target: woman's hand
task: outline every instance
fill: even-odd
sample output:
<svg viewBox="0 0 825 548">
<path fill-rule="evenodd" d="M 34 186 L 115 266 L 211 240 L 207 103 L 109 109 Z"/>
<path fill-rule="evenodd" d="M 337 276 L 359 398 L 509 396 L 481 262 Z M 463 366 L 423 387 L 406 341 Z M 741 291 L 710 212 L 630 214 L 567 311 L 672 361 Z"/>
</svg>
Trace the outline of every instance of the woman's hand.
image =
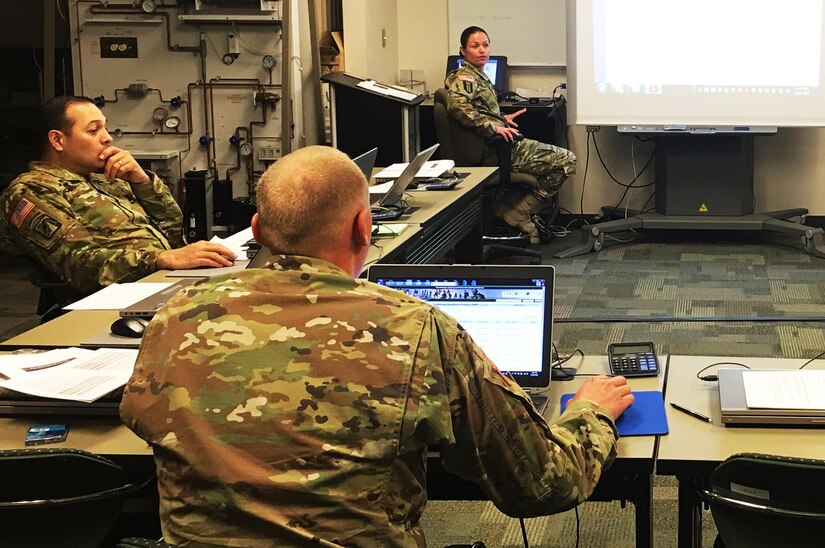
<svg viewBox="0 0 825 548">
<path fill-rule="evenodd" d="M 527 111 L 525 107 L 517 111 L 503 116 L 507 122 L 510 127 L 518 128 L 518 124 L 513 120 L 517 117 Z"/>
<path fill-rule="evenodd" d="M 496 134 L 501 136 L 505 142 L 512 142 L 516 140 L 519 134 L 518 130 L 512 127 L 502 127 L 496 127 Z"/>
</svg>

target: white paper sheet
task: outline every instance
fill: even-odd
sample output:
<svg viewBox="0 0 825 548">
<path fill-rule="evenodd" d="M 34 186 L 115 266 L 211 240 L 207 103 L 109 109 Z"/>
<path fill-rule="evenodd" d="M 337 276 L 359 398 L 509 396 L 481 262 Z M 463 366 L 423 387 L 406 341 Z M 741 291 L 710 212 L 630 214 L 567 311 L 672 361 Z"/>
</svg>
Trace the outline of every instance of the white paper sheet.
<svg viewBox="0 0 825 548">
<path fill-rule="evenodd" d="M 253 238 L 252 229 L 249 227 L 234 234 L 226 238 L 222 238 L 215 236 L 209 241 L 213 242 L 220 243 L 232 251 L 240 258 L 246 257 L 246 243 Z"/>
<path fill-rule="evenodd" d="M 30 371 L 34 371 L 46 369 L 66 362 L 66 360 L 80 359 L 91 355 L 95 351 L 87 349 L 73 347 L 50 350 L 45 352 L 25 353 L 16 353 L 0 354 L 0 374 L 8 379 L 13 379 L 25 374 Z"/>
<path fill-rule="evenodd" d="M 75 353 L 75 357 L 67 359 L 61 363 L 53 363 L 47 367 L 28 370 L 15 375 L 12 379 L 0 381 L 0 386 L 19 392 L 41 397 L 87 402 L 91 402 L 124 385 L 130 377 L 133 371 L 138 351 L 130 349 L 100 349 L 93 351 L 83 349 L 64 349 L 68 355 Z M 77 350 L 83 351 L 78 355 Z"/>
<path fill-rule="evenodd" d="M 743 380 L 748 408 L 789 409 L 825 409 L 825 370 L 780 370 L 760 371 L 743 371 Z"/>
<path fill-rule="evenodd" d="M 135 283 L 113 284 L 104 288 L 99 291 L 65 307 L 69 310 L 121 310 L 170 286 L 172 283 L 158 282 L 150 283 Z"/>
<path fill-rule="evenodd" d="M 376 194 L 386 194 L 390 189 L 394 183 L 394 181 L 390 181 L 388 182 L 382 183 L 370 186 L 369 188 L 369 192 L 371 195 Z"/>
<path fill-rule="evenodd" d="M 406 89 L 395 86 L 391 86 L 379 83 L 373 80 L 365 80 L 358 83 L 357 86 L 379 93 L 383 95 L 397 98 L 408 101 L 415 99 L 419 95 Z"/>
</svg>

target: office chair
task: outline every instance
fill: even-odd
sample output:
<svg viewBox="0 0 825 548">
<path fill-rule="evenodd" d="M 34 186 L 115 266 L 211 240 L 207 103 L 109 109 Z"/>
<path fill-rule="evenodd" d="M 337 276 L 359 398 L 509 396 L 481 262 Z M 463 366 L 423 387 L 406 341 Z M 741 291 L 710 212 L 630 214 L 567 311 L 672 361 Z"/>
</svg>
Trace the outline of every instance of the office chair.
<svg viewBox="0 0 825 548">
<path fill-rule="evenodd" d="M 540 260 L 540 252 L 523 248 L 530 242 L 529 235 L 507 226 L 504 230 L 495 228 L 495 221 L 490 202 L 512 185 L 536 186 L 537 182 L 535 176 L 511 171 L 510 144 L 502 140 L 498 147 L 499 181 L 486 196 L 483 223 L 483 242 L 489 246 L 488 251 L 523 255 Z M 440 145 L 439 150 L 443 157 L 453 160 L 457 166 L 475 167 L 484 164 L 485 139 L 477 133 L 463 126 L 451 117 L 447 109 L 449 95 L 447 89 L 437 89 L 434 94 L 434 122 L 436 135 Z M 484 262 L 489 262 L 487 255 Z"/>
<path fill-rule="evenodd" d="M 700 489 L 699 496 L 709 503 L 719 534 L 713 548 L 802 548 L 823 546 L 825 535 L 825 460 L 803 459 L 768 455 L 743 453 L 732 456 L 719 465 L 711 475 L 709 489 Z"/>
<path fill-rule="evenodd" d="M 32 285 L 40 289 L 36 314 L 41 317 L 41 324 L 57 317 L 65 313 L 63 307 L 79 299 L 81 295 L 66 282 L 62 280 L 54 273 L 36 264 L 30 278 Z"/>
<path fill-rule="evenodd" d="M 5 547 L 58 546 L 93 548 L 101 545 L 115 525 L 127 496 L 138 488 L 129 482 L 123 469 L 108 459 L 79 450 L 65 449 L 0 450 L 0 543 Z"/>
</svg>

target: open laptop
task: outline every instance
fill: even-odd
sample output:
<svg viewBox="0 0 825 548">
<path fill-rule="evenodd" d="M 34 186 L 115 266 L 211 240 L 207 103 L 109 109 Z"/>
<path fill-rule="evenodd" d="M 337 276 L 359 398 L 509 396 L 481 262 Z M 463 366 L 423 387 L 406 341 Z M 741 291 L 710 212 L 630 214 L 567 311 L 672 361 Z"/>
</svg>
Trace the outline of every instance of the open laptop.
<svg viewBox="0 0 825 548">
<path fill-rule="evenodd" d="M 371 202 L 372 217 L 373 221 L 386 221 L 398 219 L 406 212 L 406 208 L 401 205 L 403 193 L 414 179 L 416 175 L 433 154 L 439 145 L 436 144 L 418 153 L 416 156 L 407 166 L 385 194 L 375 197 L 371 194 Z"/>
<path fill-rule="evenodd" d="M 377 158 L 378 148 L 376 147 L 352 159 L 352 160 L 359 168 L 367 180 L 368 182 L 372 176 L 372 172 Z"/>
<path fill-rule="evenodd" d="M 120 317 L 137 317 L 150 318 L 154 316 L 157 311 L 162 306 L 173 296 L 186 287 L 202 279 L 203 278 L 185 278 L 119 311 Z"/>
<path fill-rule="evenodd" d="M 816 426 L 825 427 L 825 409 L 797 409 L 751 408 L 747 407 L 743 374 L 747 371 L 742 369 L 718 369 L 718 384 L 720 400 L 721 420 L 727 426 L 769 426 L 773 427 L 792 426 Z"/>
<path fill-rule="evenodd" d="M 368 280 L 399 290 L 430 303 L 458 320 L 502 372 L 510 375 L 531 397 L 538 410 L 542 413 L 548 402 L 545 393 L 550 384 L 552 360 L 552 334 L 554 279 L 554 267 L 549 265 L 525 266 L 515 265 L 400 265 L 379 264 L 369 267 Z"/>
</svg>

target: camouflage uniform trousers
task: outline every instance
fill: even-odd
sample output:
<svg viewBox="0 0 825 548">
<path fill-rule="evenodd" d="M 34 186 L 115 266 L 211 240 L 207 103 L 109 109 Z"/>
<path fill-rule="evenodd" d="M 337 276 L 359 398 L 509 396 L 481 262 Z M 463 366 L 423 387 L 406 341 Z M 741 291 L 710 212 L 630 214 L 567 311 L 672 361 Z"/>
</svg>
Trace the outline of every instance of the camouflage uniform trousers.
<svg viewBox="0 0 825 548">
<path fill-rule="evenodd" d="M 494 211 L 496 215 L 512 226 L 533 235 L 537 232 L 530 215 L 538 213 L 546 206 L 548 198 L 556 194 L 566 179 L 575 173 L 577 158 L 570 150 L 530 139 L 526 139 L 514 144 L 511 156 L 513 172 L 535 175 L 537 185 L 531 188 L 517 187 L 509 190 L 497 201 Z"/>
</svg>

